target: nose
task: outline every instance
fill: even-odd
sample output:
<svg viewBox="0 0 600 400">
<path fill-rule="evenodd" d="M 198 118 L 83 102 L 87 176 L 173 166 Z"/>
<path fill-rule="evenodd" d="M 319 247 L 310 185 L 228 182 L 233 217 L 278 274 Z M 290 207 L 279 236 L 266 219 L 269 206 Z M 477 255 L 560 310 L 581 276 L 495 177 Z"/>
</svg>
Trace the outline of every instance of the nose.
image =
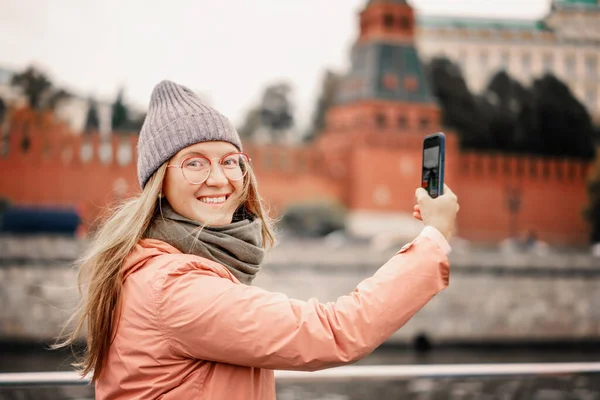
<svg viewBox="0 0 600 400">
<path fill-rule="evenodd" d="M 214 163 L 211 167 L 211 171 L 205 183 L 209 186 L 215 186 L 220 187 L 229 184 L 229 181 L 225 175 L 221 167 L 218 163 Z"/>
</svg>

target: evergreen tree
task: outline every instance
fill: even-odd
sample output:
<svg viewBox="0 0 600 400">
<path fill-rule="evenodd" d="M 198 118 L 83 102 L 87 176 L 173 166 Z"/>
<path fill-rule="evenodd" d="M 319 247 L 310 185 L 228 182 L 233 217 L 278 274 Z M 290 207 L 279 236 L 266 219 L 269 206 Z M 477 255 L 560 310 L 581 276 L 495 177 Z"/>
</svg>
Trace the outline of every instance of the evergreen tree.
<svg viewBox="0 0 600 400">
<path fill-rule="evenodd" d="M 12 77 L 11 84 L 22 89 L 24 95 L 27 97 L 29 106 L 33 109 L 41 109 L 42 103 L 44 96 L 48 94 L 52 87 L 51 83 L 44 73 L 41 72 L 32 67 L 28 67 L 24 72 L 16 74 Z"/>
<path fill-rule="evenodd" d="M 276 83 L 266 87 L 263 93 L 260 104 L 252 108 L 247 113 L 243 125 L 239 128 L 239 132 L 242 137 L 258 143 L 281 143 L 287 141 L 286 135 L 289 133 L 295 122 L 291 100 L 292 87 L 284 83 Z"/>
<path fill-rule="evenodd" d="M 317 137 L 321 131 L 325 128 L 327 110 L 334 104 L 336 95 L 340 86 L 342 77 L 334 72 L 330 71 L 326 71 L 324 78 L 323 78 L 321 90 L 314 113 L 313 118 L 312 125 L 306 140 L 311 140 Z"/>
<path fill-rule="evenodd" d="M 458 66 L 445 58 L 434 58 L 429 64 L 426 69 L 427 74 L 433 94 L 439 101 L 442 113 L 442 124 L 457 131 L 460 137 L 460 143 L 462 147 L 467 148 L 484 149 L 489 147 L 490 141 L 489 123 L 484 116 L 490 112 L 490 107 L 486 107 L 487 103 L 483 103 L 470 92 Z"/>
<path fill-rule="evenodd" d="M 292 90 L 290 86 L 284 83 L 267 86 L 263 94 L 260 112 L 262 124 L 274 131 L 278 131 L 291 128 L 294 124 L 294 118 L 290 98 Z"/>
<path fill-rule="evenodd" d="M 447 59 L 438 58 L 432 60 L 427 69 L 434 95 L 438 98 L 441 106 L 443 125 L 457 130 L 462 148 L 510 153 L 522 153 L 558 157 L 568 157 L 588 160 L 593 158 L 594 131 L 590 115 L 565 84 L 553 76 L 547 75 L 534 81 L 531 87 L 526 88 L 503 71 L 494 75 L 481 95 L 475 96 L 469 90 L 459 68 Z"/>
<path fill-rule="evenodd" d="M 84 129 L 86 133 L 98 132 L 100 128 L 100 124 L 97 106 L 97 102 L 91 97 L 89 101 L 89 106 L 86 118 L 85 127 Z"/>
<path fill-rule="evenodd" d="M 119 131 L 126 130 L 128 124 L 129 118 L 129 114 L 128 109 L 124 102 L 124 89 L 121 88 L 119 91 L 116 99 L 112 106 L 112 121 L 111 126 L 113 131 Z"/>
<path fill-rule="evenodd" d="M 591 160 L 594 156 L 594 128 L 589 114 L 585 106 L 581 104 L 565 84 L 552 75 L 547 75 L 534 82 L 532 89 L 537 132 L 530 136 L 529 150 L 540 149 L 541 154 L 552 156 L 565 156 Z"/>
<path fill-rule="evenodd" d="M 1 97 L 0 99 L 0 124 L 1 126 L 4 121 L 4 119 L 7 112 L 7 107 L 3 99 Z"/>
</svg>

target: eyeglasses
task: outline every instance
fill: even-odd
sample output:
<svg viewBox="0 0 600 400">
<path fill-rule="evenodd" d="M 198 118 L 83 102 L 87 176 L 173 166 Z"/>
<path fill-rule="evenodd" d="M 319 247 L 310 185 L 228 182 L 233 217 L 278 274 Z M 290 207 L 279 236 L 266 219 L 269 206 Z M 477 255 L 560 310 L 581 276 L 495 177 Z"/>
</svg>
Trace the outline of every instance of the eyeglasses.
<svg viewBox="0 0 600 400">
<path fill-rule="evenodd" d="M 205 182 L 211 174 L 212 168 L 212 162 L 209 158 L 201 156 L 194 156 L 183 160 L 180 165 L 168 165 L 167 168 L 180 168 L 184 177 L 190 184 L 199 185 Z M 243 179 L 247 173 L 250 159 L 246 154 L 240 152 L 238 153 L 229 153 L 220 158 L 215 158 L 212 160 L 219 160 L 218 164 L 226 178 L 231 181 L 237 181 Z"/>
</svg>

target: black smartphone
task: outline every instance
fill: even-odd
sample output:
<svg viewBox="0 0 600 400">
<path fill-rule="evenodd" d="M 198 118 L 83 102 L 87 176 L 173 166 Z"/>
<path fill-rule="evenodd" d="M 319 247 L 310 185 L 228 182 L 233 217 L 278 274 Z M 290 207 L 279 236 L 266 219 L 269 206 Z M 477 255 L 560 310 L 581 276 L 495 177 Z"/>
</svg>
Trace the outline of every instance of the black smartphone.
<svg viewBox="0 0 600 400">
<path fill-rule="evenodd" d="M 444 180 L 445 146 L 445 136 L 443 132 L 439 132 L 425 137 L 423 143 L 422 181 L 421 185 L 429 194 L 433 199 L 443 194 Z"/>
</svg>

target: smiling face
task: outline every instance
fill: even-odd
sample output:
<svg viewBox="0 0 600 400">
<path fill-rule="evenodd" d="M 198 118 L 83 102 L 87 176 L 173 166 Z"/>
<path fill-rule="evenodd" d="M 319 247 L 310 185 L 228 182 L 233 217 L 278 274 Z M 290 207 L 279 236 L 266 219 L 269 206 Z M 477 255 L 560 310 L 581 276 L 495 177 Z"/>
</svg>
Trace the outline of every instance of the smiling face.
<svg viewBox="0 0 600 400">
<path fill-rule="evenodd" d="M 194 221 L 212 226 L 219 226 L 231 224 L 234 213 L 241 203 L 244 181 L 243 179 L 235 181 L 228 179 L 218 164 L 219 160 L 226 154 L 239 151 L 235 146 L 227 142 L 214 141 L 197 143 L 182 150 L 172 157 L 168 164 L 170 166 L 180 166 L 184 160 L 199 156 L 209 158 L 212 163 L 212 169 L 206 181 L 199 185 L 188 182 L 183 175 L 181 168 L 168 168 L 163 183 L 163 193 L 172 208 L 181 215 Z"/>
</svg>

